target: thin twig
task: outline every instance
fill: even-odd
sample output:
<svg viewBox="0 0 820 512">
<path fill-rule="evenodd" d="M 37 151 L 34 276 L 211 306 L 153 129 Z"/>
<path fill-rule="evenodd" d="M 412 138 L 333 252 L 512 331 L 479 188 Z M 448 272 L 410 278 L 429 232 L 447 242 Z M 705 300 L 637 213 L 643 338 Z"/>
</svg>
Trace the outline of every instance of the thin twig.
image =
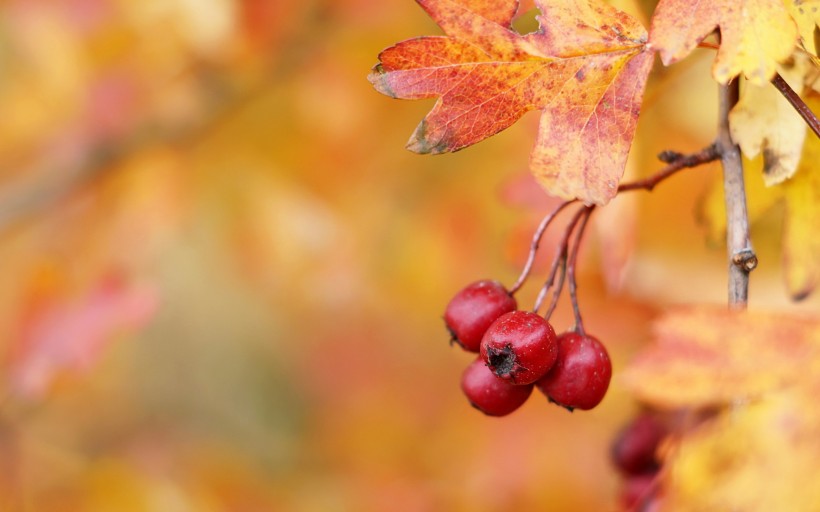
<svg viewBox="0 0 820 512">
<path fill-rule="evenodd" d="M 566 207 L 575 200 L 571 200 L 563 202 L 555 209 L 543 218 L 535 232 L 532 240 L 528 258 L 516 283 L 510 288 L 509 293 L 511 295 L 515 294 L 524 284 L 530 273 L 542 238 L 545 231 L 550 224 L 558 214 Z"/>
<path fill-rule="evenodd" d="M 562 266 L 562 274 L 565 272 L 567 255 L 566 244 L 561 243 L 551 265 L 550 272 L 547 279 L 538 294 L 532 312 L 537 313 L 541 306 L 546 295 L 554 284 L 556 275 L 558 271 L 558 267 Z M 558 290 L 563 287 L 563 275 L 559 281 L 560 287 L 555 288 Z M 548 318 L 550 315 L 544 315 Z"/>
<path fill-rule="evenodd" d="M 548 321 L 549 321 L 557 306 L 560 295 L 564 285 L 567 271 L 567 254 L 564 250 L 561 262 L 561 270 L 558 276 L 558 282 L 554 289 L 553 295 L 544 317 Z"/>
<path fill-rule="evenodd" d="M 618 188 L 618 193 L 623 192 L 642 189 L 643 190 L 652 191 L 656 185 L 683 169 L 695 167 L 710 162 L 720 159 L 720 154 L 716 145 L 713 144 L 696 153 L 685 155 L 669 152 L 662 153 L 664 160 L 670 163 L 657 173 L 647 178 L 627 183 L 622 183 Z"/>
<path fill-rule="evenodd" d="M 748 301 L 749 272 L 756 266 L 757 260 L 750 241 L 742 161 L 739 148 L 732 140 L 729 125 L 729 113 L 739 99 L 739 80 L 734 80 L 728 84 L 719 86 L 719 119 L 717 140 L 716 144 L 721 157 L 724 179 L 724 190 L 727 220 L 727 243 L 729 272 L 728 299 L 730 307 L 734 309 L 745 309 Z"/>
<path fill-rule="evenodd" d="M 816 136 L 820 137 L 820 120 L 817 116 L 806 104 L 800 97 L 779 74 L 775 74 L 771 82 L 781 93 L 797 112 L 805 121 L 809 127 L 815 134 Z"/>
<path fill-rule="evenodd" d="M 575 232 L 575 236 L 567 262 L 567 273 L 569 281 L 569 292 L 576 323 L 575 328 L 576 332 L 582 336 L 585 336 L 585 332 L 577 298 L 577 286 L 576 277 L 577 259 L 582 238 L 588 221 L 595 206 L 586 206 L 580 219 L 580 223 Z"/>
<path fill-rule="evenodd" d="M 537 312 L 540 308 L 546 295 L 555 282 L 555 278 L 562 260 L 566 260 L 568 252 L 569 239 L 582 214 L 587 210 L 587 206 L 582 206 L 573 216 L 567 225 L 565 231 L 559 244 L 559 249 L 553 261 L 547 280 L 539 293 L 534 307 L 532 312 Z M 561 288 L 563 285 L 563 279 L 560 280 Z"/>
</svg>

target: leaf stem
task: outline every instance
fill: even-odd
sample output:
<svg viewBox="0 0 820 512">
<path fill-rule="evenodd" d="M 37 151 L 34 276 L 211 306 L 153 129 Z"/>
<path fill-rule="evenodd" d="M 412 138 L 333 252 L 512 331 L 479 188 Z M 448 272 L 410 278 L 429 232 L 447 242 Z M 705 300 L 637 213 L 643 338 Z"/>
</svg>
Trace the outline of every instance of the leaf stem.
<svg viewBox="0 0 820 512">
<path fill-rule="evenodd" d="M 797 112 L 805 121 L 809 127 L 815 134 L 816 136 L 820 137 L 820 119 L 811 110 L 800 97 L 779 74 L 775 74 L 771 82 L 781 93 Z"/>
<path fill-rule="evenodd" d="M 509 291 L 510 296 L 515 294 L 524 284 L 530 273 L 543 235 L 547 228 L 557 215 L 566 207 L 575 200 L 572 200 L 563 202 L 551 212 L 544 217 L 535 232 L 532 239 L 528 258 L 517 281 L 512 286 Z"/>
<path fill-rule="evenodd" d="M 718 133 L 716 143 L 720 155 L 724 179 L 724 191 L 727 220 L 727 245 L 729 269 L 728 298 L 729 306 L 734 309 L 746 309 L 748 300 L 749 273 L 757 266 L 757 258 L 751 246 L 742 161 L 739 148 L 732 139 L 729 127 L 729 113 L 739 99 L 739 80 L 735 79 L 727 85 L 719 85 L 719 110 Z"/>
</svg>

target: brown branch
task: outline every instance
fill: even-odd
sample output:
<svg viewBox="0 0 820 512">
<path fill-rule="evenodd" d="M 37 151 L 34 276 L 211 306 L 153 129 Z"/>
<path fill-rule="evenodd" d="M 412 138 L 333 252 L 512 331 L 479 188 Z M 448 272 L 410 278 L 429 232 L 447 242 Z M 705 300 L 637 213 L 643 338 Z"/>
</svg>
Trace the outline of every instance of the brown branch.
<svg viewBox="0 0 820 512">
<path fill-rule="evenodd" d="M 720 158 L 720 154 L 716 145 L 712 144 L 698 152 L 688 155 L 683 155 L 669 151 L 662 152 L 658 157 L 662 160 L 668 162 L 667 166 L 655 174 L 647 178 L 626 183 L 622 183 L 618 188 L 618 193 L 623 192 L 637 190 L 643 190 L 652 191 L 656 185 L 685 168 L 690 168 L 714 161 Z"/>
<path fill-rule="evenodd" d="M 803 119 L 816 136 L 820 137 L 820 120 L 811 110 L 800 97 L 779 74 L 775 74 L 771 82 L 781 93 Z"/>
<path fill-rule="evenodd" d="M 728 299 L 730 307 L 734 309 L 745 309 L 748 301 L 749 272 L 757 265 L 757 259 L 751 246 L 742 161 L 739 148 L 732 140 L 729 125 L 729 113 L 739 99 L 739 81 L 735 80 L 724 86 L 719 86 L 719 121 L 716 145 L 721 156 L 721 162 L 723 169 L 727 224 L 727 243 L 729 270 Z"/>
</svg>

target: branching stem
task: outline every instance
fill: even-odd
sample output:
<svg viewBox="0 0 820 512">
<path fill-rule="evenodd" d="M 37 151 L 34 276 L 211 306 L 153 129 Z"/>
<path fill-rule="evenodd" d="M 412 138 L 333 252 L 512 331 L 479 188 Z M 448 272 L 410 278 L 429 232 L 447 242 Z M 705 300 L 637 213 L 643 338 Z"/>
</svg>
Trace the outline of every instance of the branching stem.
<svg viewBox="0 0 820 512">
<path fill-rule="evenodd" d="M 668 151 L 661 153 L 660 158 L 668 163 L 668 165 L 652 176 L 643 179 L 621 184 L 618 188 L 618 193 L 623 192 L 637 190 L 644 190 L 651 191 L 661 182 L 685 168 L 691 168 L 720 159 L 720 154 L 715 143 L 696 153 L 685 155 Z"/>
<path fill-rule="evenodd" d="M 548 277 L 539 293 L 532 312 L 537 312 L 540 308 L 546 295 L 552 287 L 555 282 L 559 266 L 562 267 L 561 277 L 553 298 L 554 302 L 557 302 L 557 297 L 563 287 L 565 273 L 568 255 L 569 240 L 575 227 L 588 207 L 582 206 L 573 216 L 567 225 L 558 247 L 558 249 L 552 263 Z M 552 311 L 555 307 L 550 307 L 550 315 Z M 548 320 L 549 315 L 545 315 Z"/>
<path fill-rule="evenodd" d="M 566 207 L 574 201 L 566 201 L 562 203 L 551 212 L 544 217 L 535 232 L 532 240 L 528 258 L 516 283 L 510 288 L 509 292 L 512 296 L 523 286 L 530 273 L 543 235 L 547 228 L 557 215 Z"/>
<path fill-rule="evenodd" d="M 555 290 L 544 318 L 549 319 L 556 308 L 568 271 L 571 272 L 570 292 L 578 326 L 582 330 L 574 280 L 575 272 L 575 261 L 582 234 L 594 206 L 583 206 L 575 214 L 568 223 L 555 255 L 546 281 L 536 299 L 533 312 L 537 312 L 541 307 L 546 296 L 550 290 Z M 618 188 L 618 193 L 639 190 L 651 191 L 660 183 L 683 169 L 695 167 L 721 158 L 717 146 L 713 144 L 695 153 L 686 155 L 671 151 L 665 151 L 658 157 L 668 165 L 652 176 L 636 181 L 621 184 Z M 527 260 L 518 279 L 510 289 L 511 294 L 517 292 L 523 285 L 531 272 L 540 243 L 547 228 L 562 210 L 578 200 L 572 199 L 562 203 L 543 218 L 533 236 Z M 569 238 L 583 216 L 583 223 L 576 236 L 576 241 L 573 245 L 573 252 L 569 255 Z"/>
<path fill-rule="evenodd" d="M 727 224 L 727 244 L 729 273 L 728 294 L 729 306 L 734 309 L 745 309 L 748 302 L 749 273 L 757 264 L 757 259 L 751 246 L 742 161 L 739 148 L 732 139 L 729 127 L 729 113 L 739 99 L 739 84 L 737 79 L 726 85 L 719 86 L 719 115 L 717 145 L 723 169 Z"/>
<path fill-rule="evenodd" d="M 579 224 L 575 232 L 575 236 L 567 262 L 567 273 L 569 281 L 569 293 L 575 319 L 575 329 L 578 334 L 585 337 L 585 332 L 578 302 L 577 295 L 576 269 L 579 250 L 582 238 L 589 218 L 595 206 L 587 206 L 582 210 Z"/>
</svg>

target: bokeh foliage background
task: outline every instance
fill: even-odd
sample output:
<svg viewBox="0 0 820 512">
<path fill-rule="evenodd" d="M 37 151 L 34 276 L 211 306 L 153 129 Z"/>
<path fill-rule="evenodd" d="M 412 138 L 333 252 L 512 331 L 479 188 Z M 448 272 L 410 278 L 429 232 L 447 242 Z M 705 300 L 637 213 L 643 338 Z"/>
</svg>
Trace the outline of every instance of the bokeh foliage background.
<svg viewBox="0 0 820 512">
<path fill-rule="evenodd" d="M 536 120 L 533 116 L 486 142 L 461 153 L 424 159 L 401 148 L 431 103 L 399 103 L 376 94 L 364 79 L 379 50 L 398 40 L 439 31 L 413 2 L 222 0 L 8 0 L 0 4 L 0 345 L 0 509 L 42 511 L 240 511 L 615 510 L 618 481 L 607 460 L 609 440 L 636 408 L 616 375 L 648 339 L 651 319 L 665 304 L 723 302 L 725 256 L 696 223 L 698 206 L 717 173 L 717 166 L 689 172 L 651 193 L 620 198 L 596 215 L 582 255 L 580 294 L 588 329 L 608 344 L 617 372 L 608 398 L 593 412 L 570 414 L 537 395 L 509 419 L 486 418 L 470 408 L 458 389 L 459 375 L 471 357 L 449 346 L 440 317 L 450 295 L 470 281 L 490 276 L 511 284 L 525 258 L 532 229 L 553 203 L 525 172 Z M 653 156 L 663 149 L 694 151 L 714 137 L 715 93 L 708 71 L 711 55 L 704 52 L 670 69 L 657 69 L 650 83 L 629 171 L 635 177 L 660 168 Z M 761 264 L 753 280 L 752 305 L 779 308 L 789 304 L 780 283 L 778 241 L 782 212 L 775 209 L 754 227 Z M 531 304 L 559 233 L 549 234 L 536 276 L 520 297 L 522 306 Z M 617 5 L 645 20 L 652 2 L 619 1 Z M 572 326 L 569 308 L 560 307 L 554 323 L 559 331 Z"/>
</svg>

